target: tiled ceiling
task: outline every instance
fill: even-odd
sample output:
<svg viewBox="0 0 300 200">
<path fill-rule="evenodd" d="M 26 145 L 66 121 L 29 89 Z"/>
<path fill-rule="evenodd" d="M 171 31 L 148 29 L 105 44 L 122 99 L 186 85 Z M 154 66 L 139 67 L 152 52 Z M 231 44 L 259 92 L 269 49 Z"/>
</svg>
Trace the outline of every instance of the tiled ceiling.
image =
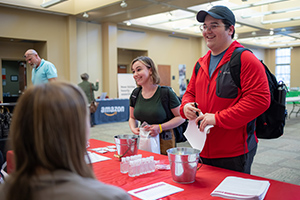
<svg viewBox="0 0 300 200">
<path fill-rule="evenodd" d="M 50 0 L 0 0 L 0 6 L 10 6 L 22 9 L 29 9 L 40 12 L 50 12 L 54 14 L 76 15 L 77 19 L 98 23 L 109 22 L 136 27 L 143 27 L 149 29 L 157 29 L 179 35 L 189 35 L 201 37 L 201 33 L 199 29 L 200 24 L 195 18 L 196 13 L 202 9 L 206 10 L 212 6 L 217 5 L 225 5 L 232 9 L 236 17 L 236 39 L 243 44 L 265 48 L 272 48 L 300 46 L 300 0 L 226 0 L 218 1 L 196 0 L 124 0 L 124 2 L 116 0 L 67 0 L 46 9 L 39 5 Z M 82 16 L 84 12 L 88 13 L 88 18 Z M 128 6 L 121 7 L 121 3 Z"/>
</svg>

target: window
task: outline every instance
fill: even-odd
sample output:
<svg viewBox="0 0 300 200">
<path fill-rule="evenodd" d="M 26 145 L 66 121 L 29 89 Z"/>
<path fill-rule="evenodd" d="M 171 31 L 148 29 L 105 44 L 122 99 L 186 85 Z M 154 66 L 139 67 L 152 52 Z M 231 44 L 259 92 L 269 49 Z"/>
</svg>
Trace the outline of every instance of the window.
<svg viewBox="0 0 300 200">
<path fill-rule="evenodd" d="M 282 81 L 287 85 L 285 86 L 290 87 L 290 71 L 291 49 L 289 48 L 283 48 L 279 49 L 276 49 L 276 62 L 275 75 L 278 81 Z"/>
</svg>

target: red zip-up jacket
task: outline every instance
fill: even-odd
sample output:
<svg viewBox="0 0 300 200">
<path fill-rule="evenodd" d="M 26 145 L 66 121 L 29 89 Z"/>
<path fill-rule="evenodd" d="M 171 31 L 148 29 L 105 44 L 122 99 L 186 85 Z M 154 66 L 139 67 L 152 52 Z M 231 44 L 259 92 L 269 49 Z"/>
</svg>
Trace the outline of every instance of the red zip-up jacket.
<svg viewBox="0 0 300 200">
<path fill-rule="evenodd" d="M 210 131 L 207 137 L 201 156 L 205 158 L 214 158 L 235 157 L 247 153 L 256 146 L 258 141 L 255 134 L 254 119 L 267 110 L 270 104 L 270 95 L 268 82 L 264 67 L 260 61 L 256 58 L 254 54 L 249 51 L 244 51 L 241 55 L 241 72 L 240 76 L 241 90 L 235 85 L 230 74 L 229 67 L 230 58 L 235 48 L 243 46 L 234 40 L 227 50 L 210 78 L 208 72 L 211 50 L 203 57 L 199 59 L 195 65 L 191 78 L 186 91 L 182 99 L 182 103 L 180 109 L 180 113 L 183 118 L 186 118 L 183 112 L 183 108 L 186 103 L 193 102 L 197 102 L 199 108 L 203 113 L 211 113 L 215 114 L 216 125 Z M 196 77 L 195 70 L 196 64 L 200 64 L 200 67 Z"/>
</svg>

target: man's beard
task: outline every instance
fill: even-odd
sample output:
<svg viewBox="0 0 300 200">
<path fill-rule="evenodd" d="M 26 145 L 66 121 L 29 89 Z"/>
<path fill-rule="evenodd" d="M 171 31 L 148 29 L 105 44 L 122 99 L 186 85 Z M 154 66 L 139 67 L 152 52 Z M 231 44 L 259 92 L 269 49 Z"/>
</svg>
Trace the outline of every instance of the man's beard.
<svg viewBox="0 0 300 200">
<path fill-rule="evenodd" d="M 37 64 L 33 64 L 32 67 L 35 68 L 37 67 Z"/>
</svg>

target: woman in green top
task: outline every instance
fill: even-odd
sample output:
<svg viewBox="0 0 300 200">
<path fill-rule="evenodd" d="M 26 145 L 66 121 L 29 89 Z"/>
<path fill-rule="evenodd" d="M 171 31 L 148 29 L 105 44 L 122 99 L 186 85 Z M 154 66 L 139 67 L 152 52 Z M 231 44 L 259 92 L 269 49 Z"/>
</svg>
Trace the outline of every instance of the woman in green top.
<svg viewBox="0 0 300 200">
<path fill-rule="evenodd" d="M 133 78 L 135 79 L 136 83 L 141 89 L 136 98 L 135 104 L 133 103 L 132 94 L 130 101 L 130 112 L 129 125 L 131 130 L 134 134 L 139 135 L 138 120 L 142 123 L 145 121 L 150 125 L 144 128 L 146 131 L 150 131 L 150 136 L 154 137 L 158 134 L 160 134 L 160 146 L 162 154 L 166 154 L 166 149 L 175 147 L 175 137 L 173 131 L 171 131 L 172 136 L 172 140 L 164 140 L 162 135 L 176 127 L 183 123 L 184 119 L 180 115 L 179 109 L 180 105 L 180 101 L 174 92 L 172 91 L 169 92 L 170 107 L 174 117 L 170 120 L 167 119 L 167 115 L 163 107 L 161 100 L 161 92 L 162 88 L 159 86 L 160 78 L 154 63 L 151 58 L 145 56 L 141 56 L 134 59 L 131 63 L 131 67 L 133 74 Z"/>
</svg>

